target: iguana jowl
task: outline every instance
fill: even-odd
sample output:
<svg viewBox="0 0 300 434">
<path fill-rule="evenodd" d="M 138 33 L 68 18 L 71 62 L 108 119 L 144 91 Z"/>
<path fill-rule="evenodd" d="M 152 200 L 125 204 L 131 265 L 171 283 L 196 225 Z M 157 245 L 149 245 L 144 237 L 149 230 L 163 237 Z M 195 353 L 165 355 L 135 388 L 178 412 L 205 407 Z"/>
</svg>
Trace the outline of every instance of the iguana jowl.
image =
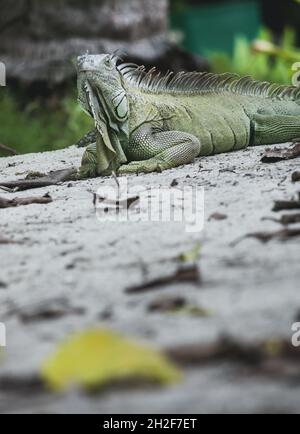
<svg viewBox="0 0 300 434">
<path fill-rule="evenodd" d="M 86 55 L 78 58 L 78 78 L 79 100 L 84 110 L 95 119 L 96 129 L 81 140 L 81 144 L 89 145 L 83 157 L 80 173 L 82 177 L 109 175 L 113 170 L 121 174 L 160 171 L 192 162 L 195 157 L 242 149 L 250 145 L 273 144 L 287 142 L 300 136 L 300 88 L 255 81 L 250 77 L 241 77 L 230 73 L 218 75 L 198 72 L 161 75 L 153 69 L 147 72 L 144 68 L 131 64 L 119 64 L 118 58 L 113 55 Z"/>
</svg>

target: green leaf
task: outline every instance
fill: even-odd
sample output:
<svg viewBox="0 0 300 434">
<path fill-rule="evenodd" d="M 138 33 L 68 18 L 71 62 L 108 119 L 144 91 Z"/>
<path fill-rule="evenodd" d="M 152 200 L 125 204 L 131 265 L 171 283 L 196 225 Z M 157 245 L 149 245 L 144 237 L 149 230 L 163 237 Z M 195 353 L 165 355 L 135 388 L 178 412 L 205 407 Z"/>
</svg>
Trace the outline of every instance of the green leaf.
<svg viewBox="0 0 300 434">
<path fill-rule="evenodd" d="M 73 385 L 78 385 L 91 390 L 101 388 L 116 382 L 133 381 L 148 381 L 164 385 L 174 383 L 180 379 L 179 371 L 160 353 L 107 330 L 97 329 L 92 329 L 72 337 L 67 341 L 61 344 L 55 353 L 46 361 L 41 370 L 41 376 L 49 387 L 55 391 L 62 391 Z"/>
<path fill-rule="evenodd" d="M 233 65 L 235 71 L 240 73 L 240 72 L 248 70 L 249 64 L 250 58 L 251 60 L 250 46 L 248 41 L 245 37 L 241 36 L 237 36 L 235 40 L 234 47 Z"/>
<path fill-rule="evenodd" d="M 294 49 L 296 45 L 296 33 L 292 28 L 288 27 L 287 27 L 284 32 L 282 42 L 282 48 L 287 50 L 292 49 Z"/>
<path fill-rule="evenodd" d="M 243 36 L 237 36 L 234 45 L 234 52 L 232 57 L 222 53 L 214 54 L 210 56 L 212 68 L 212 72 L 220 73 L 227 72 L 234 72 L 240 74 L 241 76 L 250 75 L 255 79 L 263 81 L 268 81 L 282 84 L 291 85 L 292 73 L 291 66 L 300 59 L 300 51 L 296 46 L 296 33 L 295 29 L 288 28 L 285 30 L 283 39 L 281 45 L 274 45 L 272 33 L 267 28 L 262 28 L 256 41 L 250 42 Z"/>
<path fill-rule="evenodd" d="M 200 256 L 201 245 L 199 241 L 192 249 L 192 250 L 182 253 L 179 258 L 181 262 L 196 262 L 199 260 Z"/>
</svg>

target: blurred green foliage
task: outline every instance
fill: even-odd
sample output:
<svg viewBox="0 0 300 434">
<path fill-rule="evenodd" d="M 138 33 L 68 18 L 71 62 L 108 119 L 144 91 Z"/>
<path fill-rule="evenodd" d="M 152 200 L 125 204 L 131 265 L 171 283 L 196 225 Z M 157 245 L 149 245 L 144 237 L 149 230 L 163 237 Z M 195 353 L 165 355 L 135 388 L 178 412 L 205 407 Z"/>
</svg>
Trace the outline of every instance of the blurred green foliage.
<svg viewBox="0 0 300 434">
<path fill-rule="evenodd" d="M 237 34 L 244 34 L 249 40 L 253 40 L 257 35 L 262 25 L 260 14 L 260 5 L 259 0 L 247 0 L 239 1 L 235 0 L 211 1 L 191 1 L 173 0 L 171 3 L 170 24 L 172 29 L 182 34 L 182 46 L 189 51 L 202 56 L 207 56 L 208 51 L 221 51 L 232 55 L 234 39 Z"/>
<path fill-rule="evenodd" d="M 51 102 L 44 99 L 35 99 L 24 104 L 19 104 L 19 96 L 9 92 L 8 88 L 5 89 L 1 88 L 0 97 L 0 142 L 15 149 L 20 153 L 60 149 L 71 145 L 77 141 L 88 131 L 93 128 L 93 121 L 80 109 L 75 92 L 71 91 L 59 101 L 56 101 L 51 107 Z"/>
<path fill-rule="evenodd" d="M 296 37 L 295 32 L 291 29 L 286 29 L 280 46 L 273 45 L 273 36 L 268 30 L 264 29 L 260 34 L 258 40 L 254 42 L 249 42 L 244 36 L 237 36 L 235 40 L 233 57 L 223 53 L 211 53 L 209 57 L 212 67 L 212 71 L 217 73 L 228 72 L 234 72 L 243 75 L 250 75 L 254 78 L 259 80 L 268 81 L 284 84 L 291 84 L 292 76 L 296 72 L 292 70 L 292 65 L 300 60 L 300 51 L 296 46 Z"/>
</svg>

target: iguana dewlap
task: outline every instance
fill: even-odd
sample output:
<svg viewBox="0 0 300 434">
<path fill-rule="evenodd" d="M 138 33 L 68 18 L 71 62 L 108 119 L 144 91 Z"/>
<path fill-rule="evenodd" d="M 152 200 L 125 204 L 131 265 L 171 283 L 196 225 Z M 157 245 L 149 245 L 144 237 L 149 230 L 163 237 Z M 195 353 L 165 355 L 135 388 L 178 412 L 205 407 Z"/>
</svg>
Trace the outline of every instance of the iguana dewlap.
<svg viewBox="0 0 300 434">
<path fill-rule="evenodd" d="M 84 110 L 94 118 L 96 128 L 81 140 L 81 145 L 88 145 L 82 161 L 81 177 L 108 175 L 114 170 L 120 173 L 132 173 L 160 171 L 192 162 L 195 157 L 243 149 L 250 145 L 273 144 L 287 142 L 300 136 L 300 88 L 255 81 L 250 77 L 243 77 L 230 73 L 220 75 L 197 72 L 161 75 L 153 69 L 148 72 L 142 67 L 131 64 L 118 64 L 118 58 L 110 55 L 86 55 L 78 58 L 78 79 L 79 101 Z"/>
</svg>

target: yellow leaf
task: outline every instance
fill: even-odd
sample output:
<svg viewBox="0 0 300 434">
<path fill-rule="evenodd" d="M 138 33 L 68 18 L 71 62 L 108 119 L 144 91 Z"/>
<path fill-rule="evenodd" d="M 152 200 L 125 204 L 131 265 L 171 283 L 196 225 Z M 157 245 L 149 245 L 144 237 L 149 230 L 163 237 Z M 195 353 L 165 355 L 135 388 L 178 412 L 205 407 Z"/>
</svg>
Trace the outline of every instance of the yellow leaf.
<svg viewBox="0 0 300 434">
<path fill-rule="evenodd" d="M 180 255 L 179 259 L 183 262 L 196 262 L 199 260 L 201 251 L 201 246 L 200 242 L 197 242 L 195 246 L 191 250 Z"/>
<path fill-rule="evenodd" d="M 43 366 L 41 372 L 42 377 L 50 388 L 56 391 L 61 391 L 75 384 L 90 389 L 97 389 L 116 382 L 144 380 L 161 384 L 169 384 L 177 381 L 180 377 L 178 370 L 160 353 L 129 340 L 107 330 L 93 329 L 71 337 L 68 341 L 61 344 L 57 351 L 49 358 Z"/>
</svg>

